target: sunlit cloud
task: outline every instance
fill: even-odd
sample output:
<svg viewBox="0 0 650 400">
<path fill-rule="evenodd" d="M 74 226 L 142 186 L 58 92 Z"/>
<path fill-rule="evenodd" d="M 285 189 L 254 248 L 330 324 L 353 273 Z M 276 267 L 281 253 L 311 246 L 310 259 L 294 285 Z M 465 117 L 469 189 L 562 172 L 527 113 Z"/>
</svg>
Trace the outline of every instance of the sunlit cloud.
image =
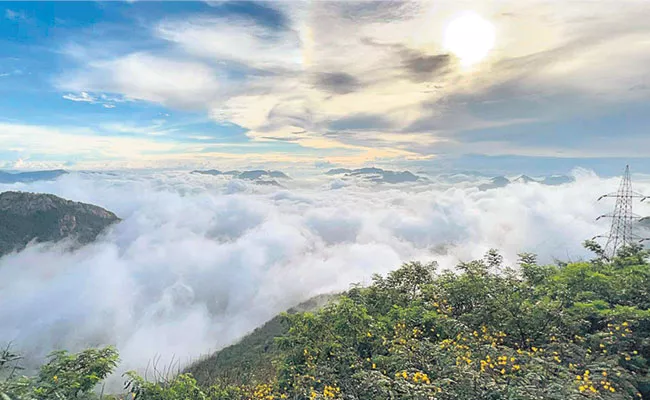
<svg viewBox="0 0 650 400">
<path fill-rule="evenodd" d="M 603 122 L 593 129 L 606 139 L 585 140 L 581 152 L 555 137 L 540 145 L 546 134 L 544 124 L 562 123 L 574 117 L 592 120 L 595 114 L 606 120 L 613 106 L 644 104 L 650 97 L 650 82 L 644 66 L 650 62 L 647 19 L 650 6 L 639 2 L 590 4 L 588 19 L 583 8 L 573 3 L 530 1 L 405 2 L 276 2 L 245 4 L 230 8 L 228 3 L 211 4 L 213 10 L 165 13 L 149 18 L 143 15 L 135 38 L 116 35 L 105 42 L 94 36 L 75 36 L 61 44 L 59 54 L 69 62 L 52 80 L 70 107 L 82 107 L 81 103 L 100 104 L 117 112 L 123 99 L 142 106 L 151 105 L 185 113 L 199 113 L 218 124 L 240 127 L 249 142 L 278 143 L 277 152 L 284 152 L 283 143 L 295 143 L 295 149 L 355 149 L 388 157 L 432 158 L 433 154 L 462 155 L 474 152 L 547 156 L 557 149 L 557 155 L 589 156 L 617 146 L 618 139 Z M 464 137 L 477 131 L 490 146 L 481 148 Z M 502 139 L 499 126 L 518 130 L 517 140 Z M 193 140 L 206 134 L 186 132 L 184 136 Z M 138 3 L 129 6 L 137 14 Z M 125 118 L 137 118 L 123 111 Z"/>
</svg>

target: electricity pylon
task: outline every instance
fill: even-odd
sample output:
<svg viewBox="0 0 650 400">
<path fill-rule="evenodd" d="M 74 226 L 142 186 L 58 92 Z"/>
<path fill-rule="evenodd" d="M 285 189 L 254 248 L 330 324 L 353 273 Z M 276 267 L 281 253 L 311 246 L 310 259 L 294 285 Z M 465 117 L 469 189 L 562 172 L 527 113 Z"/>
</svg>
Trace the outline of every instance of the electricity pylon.
<svg viewBox="0 0 650 400">
<path fill-rule="evenodd" d="M 616 198 L 616 203 L 613 213 L 601 215 L 596 220 L 603 218 L 612 218 L 610 231 L 608 235 L 601 235 L 596 237 L 606 237 L 607 241 L 604 250 L 606 257 L 611 258 L 615 256 L 620 248 L 630 245 L 635 242 L 640 243 L 649 239 L 640 237 L 633 232 L 633 223 L 641 218 L 632 212 L 633 198 L 640 198 L 642 202 L 650 197 L 650 196 L 645 196 L 632 190 L 629 165 L 626 165 L 625 171 L 617 192 L 604 195 L 598 198 L 598 201 L 604 198 Z"/>
</svg>

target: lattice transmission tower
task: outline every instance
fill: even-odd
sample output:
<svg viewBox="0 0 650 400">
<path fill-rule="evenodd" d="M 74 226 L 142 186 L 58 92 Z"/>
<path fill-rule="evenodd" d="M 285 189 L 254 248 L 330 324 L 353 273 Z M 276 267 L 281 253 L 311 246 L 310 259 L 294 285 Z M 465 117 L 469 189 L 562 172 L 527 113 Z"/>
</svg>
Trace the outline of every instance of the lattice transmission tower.
<svg viewBox="0 0 650 400">
<path fill-rule="evenodd" d="M 608 218 L 612 219 L 610 230 L 608 235 L 604 235 L 596 236 L 596 238 L 608 238 L 604 250 L 606 257 L 611 258 L 615 256 L 620 248 L 636 243 L 640 243 L 650 239 L 641 237 L 633 232 L 634 222 L 640 220 L 640 217 L 633 213 L 633 202 L 635 198 L 640 198 L 642 202 L 650 197 L 650 196 L 645 196 L 632 190 L 629 166 L 627 164 L 617 192 L 603 195 L 597 199 L 599 201 L 604 198 L 616 198 L 615 208 L 612 213 L 601 215 L 596 219 Z"/>
</svg>

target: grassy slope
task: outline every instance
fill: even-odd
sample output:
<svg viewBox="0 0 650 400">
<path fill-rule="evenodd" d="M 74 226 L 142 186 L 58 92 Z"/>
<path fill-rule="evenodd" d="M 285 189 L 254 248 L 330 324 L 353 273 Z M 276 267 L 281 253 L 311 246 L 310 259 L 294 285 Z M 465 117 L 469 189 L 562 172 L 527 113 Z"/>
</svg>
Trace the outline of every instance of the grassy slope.
<svg viewBox="0 0 650 400">
<path fill-rule="evenodd" d="M 254 382 L 264 382 L 276 375 L 276 369 L 274 364 L 279 354 L 274 339 L 287 333 L 288 325 L 282 316 L 278 315 L 240 340 L 240 341 L 190 365 L 185 371 L 192 374 L 202 386 L 208 386 L 217 383 L 236 385 L 242 385 Z M 288 310 L 287 313 L 292 314 L 303 312 L 315 311 L 334 299 L 339 295 L 325 294 L 316 296 Z"/>
</svg>

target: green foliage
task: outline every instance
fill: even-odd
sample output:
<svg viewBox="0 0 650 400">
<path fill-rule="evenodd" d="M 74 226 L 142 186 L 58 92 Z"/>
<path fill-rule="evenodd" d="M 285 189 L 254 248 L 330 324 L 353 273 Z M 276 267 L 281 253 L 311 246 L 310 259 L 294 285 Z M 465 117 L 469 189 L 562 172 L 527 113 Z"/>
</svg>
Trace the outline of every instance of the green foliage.
<svg viewBox="0 0 650 400">
<path fill-rule="evenodd" d="M 283 318 L 279 316 L 269 321 L 236 344 L 225 348 L 214 354 L 191 365 L 186 372 L 190 373 L 203 385 L 219 382 L 226 382 L 239 385 L 255 382 L 266 382 L 276 374 L 275 365 L 280 355 L 274 343 L 274 338 L 283 335 L 288 329 L 287 325 Z"/>
<path fill-rule="evenodd" d="M 128 397 L 144 400 L 344 399 L 348 400 L 429 399 L 449 400 L 618 399 L 650 399 L 650 267 L 645 250 L 635 246 L 621 250 L 612 261 L 598 256 L 593 261 L 543 266 L 537 264 L 535 255 L 521 254 L 518 269 L 505 267 L 499 253 L 491 249 L 483 259 L 461 264 L 456 271 L 436 272 L 437 264 L 408 263 L 384 277 L 376 276 L 369 287 L 355 287 L 321 309 L 283 314 L 234 346 L 188 369 L 199 373 L 200 381 L 188 373 L 150 383 L 133 372 L 126 375 Z M 82 356 L 56 352 L 33 380 L 10 380 L 16 388 L 22 384 L 31 397 L 9 397 L 31 399 L 79 398 L 87 394 L 114 366 L 113 354 L 90 352 Z M 64 389 L 52 383 L 55 376 L 66 384 Z"/>
<path fill-rule="evenodd" d="M 46 363 L 42 365 L 37 376 L 33 377 L 15 377 L 13 366 L 12 371 L 0 385 L 0 394 L 4 400 L 10 399 L 37 400 L 89 399 L 94 397 L 93 391 L 97 385 L 111 373 L 117 365 L 118 359 L 117 351 L 112 346 L 100 349 L 89 349 L 72 355 L 64 351 L 53 352 Z M 14 362 L 19 358 L 5 350 L 3 360 L 9 354 L 10 362 Z M 0 362 L 0 369 L 7 369 L 9 362 Z"/>
<path fill-rule="evenodd" d="M 203 386 L 209 386 L 213 384 L 238 385 L 263 383 L 273 379 L 277 372 L 276 367 L 281 361 L 283 355 L 274 342 L 274 338 L 284 335 L 288 330 L 288 324 L 284 316 L 278 315 L 249 334 L 240 341 L 190 365 L 184 372 L 189 373 Z M 314 311 L 336 298 L 336 295 L 319 295 L 288 310 L 287 314 L 294 314 L 299 312 Z"/>
<path fill-rule="evenodd" d="M 366 288 L 355 288 L 339 301 L 314 314 L 305 313 L 288 316 L 290 330 L 278 340 L 286 356 L 274 384 L 274 396 L 296 399 L 347 398 L 352 399 L 616 399 L 649 398 L 648 359 L 650 355 L 650 307 L 647 254 L 637 246 L 624 249 L 611 263 L 602 259 L 559 266 L 538 266 L 532 254 L 521 255 L 518 271 L 505 267 L 498 253 L 491 250 L 484 259 L 461 264 L 458 273 L 446 272 L 435 275 L 435 265 L 408 263 L 385 278 L 375 277 L 374 283 Z"/>
<path fill-rule="evenodd" d="M 50 194 L 39 194 L 19 192 L 2 192 L 0 196 L 0 255 L 22 249 L 32 240 L 39 242 L 56 242 L 70 237 L 75 239 L 78 244 L 86 244 L 92 242 L 105 228 L 120 220 L 114 214 L 97 206 L 69 201 Z"/>
</svg>

